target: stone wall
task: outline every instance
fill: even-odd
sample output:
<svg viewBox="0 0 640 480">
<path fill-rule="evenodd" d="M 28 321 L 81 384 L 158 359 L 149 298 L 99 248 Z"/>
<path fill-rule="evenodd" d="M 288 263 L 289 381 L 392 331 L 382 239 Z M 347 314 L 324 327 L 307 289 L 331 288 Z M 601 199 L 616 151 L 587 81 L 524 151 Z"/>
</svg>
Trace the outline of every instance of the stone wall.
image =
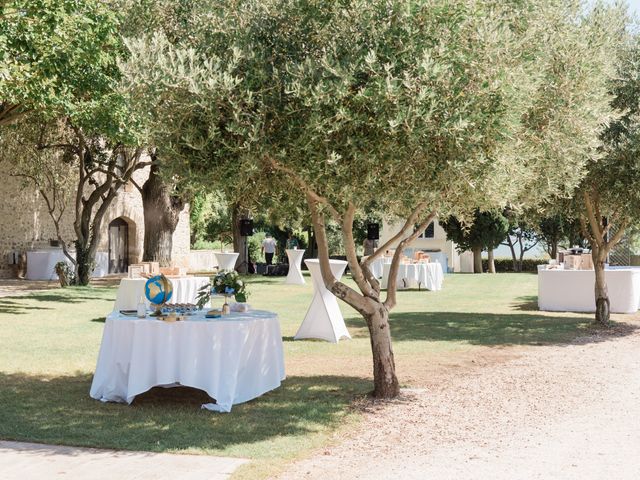
<svg viewBox="0 0 640 480">
<path fill-rule="evenodd" d="M 0 184 L 0 278 L 8 278 L 14 275 L 13 270 L 10 264 L 12 253 L 41 248 L 49 246 L 49 239 L 56 239 L 54 225 L 47 211 L 44 201 L 33 186 L 16 177 L 7 177 Z M 129 225 L 129 263 L 141 262 L 143 251 L 144 229 L 144 221 L 141 195 L 135 186 L 128 184 L 118 194 L 104 218 L 102 228 L 102 237 L 98 248 L 99 252 L 108 252 L 109 245 L 108 232 L 109 223 L 121 216 Z M 187 205 L 182 213 L 174 236 L 172 256 L 176 265 L 188 267 L 190 247 L 189 209 Z M 73 209 L 71 204 L 63 217 L 62 228 L 64 240 L 70 242 L 75 238 L 73 228 Z M 134 179 L 140 187 L 148 177 L 148 168 L 134 173 Z"/>
</svg>

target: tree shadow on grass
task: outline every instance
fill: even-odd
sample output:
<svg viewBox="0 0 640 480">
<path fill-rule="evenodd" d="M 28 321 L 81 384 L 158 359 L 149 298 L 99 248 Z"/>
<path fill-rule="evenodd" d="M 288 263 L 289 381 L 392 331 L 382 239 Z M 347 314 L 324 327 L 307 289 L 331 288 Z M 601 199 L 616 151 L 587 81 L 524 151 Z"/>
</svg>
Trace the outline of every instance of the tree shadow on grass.
<svg viewBox="0 0 640 480">
<path fill-rule="evenodd" d="M 245 404 L 235 405 L 230 414 L 219 414 L 199 409 L 200 405 L 210 401 L 208 395 L 200 390 L 188 388 L 155 388 L 137 397 L 131 405 L 105 403 L 89 398 L 89 392 L 92 376 L 85 374 L 52 378 L 19 374 L 0 374 L 0 438 L 4 439 L 68 445 L 151 451 L 195 449 L 214 454 L 249 455 L 246 451 L 248 444 L 266 442 L 253 450 L 252 456 L 270 457 L 270 441 L 280 441 L 284 437 L 299 437 L 327 428 L 337 428 L 350 410 L 354 398 L 364 396 L 371 389 L 371 381 L 360 377 L 324 376 L 292 377 L 285 380 L 281 387 Z"/>
<path fill-rule="evenodd" d="M 587 342 L 598 342 L 606 340 L 612 336 L 616 336 L 632 334 L 639 327 L 628 324 L 613 322 L 615 328 L 610 330 L 601 330 L 594 327 L 592 316 L 561 316 L 537 314 L 506 314 L 451 312 L 409 312 L 391 314 L 390 321 L 392 338 L 396 341 L 406 341 L 419 340 L 453 342 L 466 342 L 474 345 L 497 346 L 522 345 L 562 345 L 569 344 L 578 337 L 582 337 Z M 347 326 L 357 330 L 351 332 L 354 337 L 369 336 L 361 320 L 354 318 L 346 319 Z"/>
<path fill-rule="evenodd" d="M 105 298 L 99 293 L 94 296 L 59 293 L 61 294 L 44 293 L 34 293 L 36 294 L 6 297 L 0 299 L 0 314 L 25 314 L 32 310 L 54 310 L 54 307 L 38 306 L 33 302 L 46 302 L 72 304 L 79 304 L 88 301 L 102 301 L 112 303 L 114 298 Z"/>
<path fill-rule="evenodd" d="M 511 305 L 514 309 L 521 311 L 525 311 L 532 312 L 539 311 L 538 304 L 538 295 L 532 295 L 530 296 L 524 296 L 516 298 L 516 302 Z"/>
</svg>

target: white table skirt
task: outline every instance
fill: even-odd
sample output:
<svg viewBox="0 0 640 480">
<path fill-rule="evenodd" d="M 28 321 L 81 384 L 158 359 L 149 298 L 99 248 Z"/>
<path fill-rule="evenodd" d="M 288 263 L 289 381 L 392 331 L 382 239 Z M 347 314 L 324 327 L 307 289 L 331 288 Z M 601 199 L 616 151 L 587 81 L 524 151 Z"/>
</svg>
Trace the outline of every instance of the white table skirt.
<svg viewBox="0 0 640 480">
<path fill-rule="evenodd" d="M 54 271 L 55 265 L 59 262 L 63 261 L 71 265 L 70 261 L 64 254 L 62 248 L 54 247 L 36 250 L 27 251 L 27 269 L 26 278 L 29 280 L 57 280 L 58 276 Z M 100 277 L 105 276 L 108 272 L 108 253 L 104 252 L 96 252 L 96 265 L 92 273 L 91 277 Z M 69 251 L 70 255 L 75 259 L 75 251 Z"/>
<path fill-rule="evenodd" d="M 441 264 L 438 262 L 431 262 L 429 263 L 403 264 L 399 265 L 397 276 L 397 289 L 416 287 L 415 286 L 433 291 L 441 290 L 444 276 Z M 383 274 L 381 284 L 381 288 L 386 289 L 391 268 L 391 264 L 383 264 Z"/>
<path fill-rule="evenodd" d="M 203 311 L 186 321 L 166 322 L 151 318 L 141 319 L 126 317 L 113 313 L 107 317 L 95 373 L 90 392 L 92 398 L 104 401 L 131 403 L 136 396 L 156 386 L 187 386 L 200 389 L 216 400 L 216 404 L 209 404 L 202 406 L 214 411 L 229 412 L 234 404 L 246 402 L 280 386 L 285 377 L 283 347 L 279 323 L 275 313 L 263 311 L 235 313 L 216 319 L 206 319 Z"/>
<path fill-rule="evenodd" d="M 114 311 L 125 310 L 135 310 L 141 297 L 144 297 L 144 289 L 147 279 L 145 278 L 123 278 L 120 283 L 114 305 Z M 207 277 L 183 277 L 179 278 L 170 278 L 173 288 L 173 293 L 169 303 L 195 303 L 199 288 L 209 283 L 210 279 Z M 145 299 L 145 303 L 149 306 L 149 302 Z"/>
<path fill-rule="evenodd" d="M 582 270 L 538 269 L 538 305 L 540 310 L 551 311 L 595 312 L 595 297 L 594 293 L 595 279 L 595 272 L 591 270 Z M 605 270 L 605 278 L 607 283 L 610 302 L 610 309 L 612 313 L 637 313 L 640 299 L 640 269 L 623 269 Z"/>
<path fill-rule="evenodd" d="M 314 296 L 305 317 L 294 338 L 295 339 L 313 338 L 325 340 L 336 344 L 342 337 L 351 338 L 345 323 L 336 298 L 325 286 L 321 273 L 318 259 L 306 259 L 305 263 L 309 269 L 314 289 Z M 329 260 L 330 268 L 336 280 L 340 280 L 347 266 L 347 262 L 340 260 Z"/>
<path fill-rule="evenodd" d="M 231 252 L 232 253 L 214 252 L 218 263 L 218 270 L 234 270 L 237 259 L 240 254 Z"/>
<path fill-rule="evenodd" d="M 286 249 L 287 254 L 289 262 L 289 269 L 288 274 L 285 281 L 285 284 L 303 285 L 306 283 L 302 274 L 301 268 L 301 264 L 305 250 L 303 249 Z"/>
</svg>

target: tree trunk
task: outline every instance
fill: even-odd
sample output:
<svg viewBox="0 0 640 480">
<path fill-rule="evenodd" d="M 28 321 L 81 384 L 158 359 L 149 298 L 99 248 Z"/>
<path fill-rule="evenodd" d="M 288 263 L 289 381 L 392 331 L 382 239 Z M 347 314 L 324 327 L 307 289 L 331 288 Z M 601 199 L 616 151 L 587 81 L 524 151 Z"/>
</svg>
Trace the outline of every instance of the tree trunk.
<svg viewBox="0 0 640 480">
<path fill-rule="evenodd" d="M 595 319 L 596 323 L 605 326 L 609 326 L 610 316 L 610 301 L 608 295 L 608 290 L 605 277 L 605 266 L 604 255 L 601 255 L 602 251 L 597 247 L 592 249 L 592 257 L 594 265 L 595 277 L 595 300 L 596 306 Z"/>
<path fill-rule="evenodd" d="M 552 241 L 549 246 L 550 246 L 550 252 L 549 252 L 551 259 L 555 259 L 554 260 L 557 258 L 558 242 L 559 241 Z"/>
<path fill-rule="evenodd" d="M 473 252 L 474 268 L 474 273 L 483 273 L 482 260 L 482 249 L 479 247 L 474 247 L 472 251 Z"/>
<path fill-rule="evenodd" d="M 159 166 L 156 159 L 152 155 L 152 164 L 149 177 L 142 188 L 142 196 L 144 215 L 144 244 L 143 261 L 159 262 L 162 267 L 170 266 L 172 259 L 172 239 L 179 220 L 179 216 L 185 205 L 183 200 L 172 195 L 169 188 L 159 175 Z"/>
<path fill-rule="evenodd" d="M 76 283 L 79 285 L 85 286 L 89 284 L 92 271 L 93 271 L 95 262 L 94 258 L 90 254 L 90 250 L 88 245 L 84 245 L 77 241 L 76 244 Z"/>
<path fill-rule="evenodd" d="M 396 397 L 399 393 L 399 383 L 395 371 L 395 364 L 389 325 L 389 313 L 385 307 L 378 301 L 377 309 L 373 315 L 364 315 L 366 320 L 370 335 L 370 340 L 373 358 L 374 382 L 374 387 L 373 396 L 377 398 L 391 398 Z"/>
<path fill-rule="evenodd" d="M 508 235 L 507 238 L 508 246 L 509 246 L 512 257 L 512 261 L 514 273 L 515 272 L 519 271 L 518 270 L 517 258 L 514 245 L 510 235 Z"/>
<path fill-rule="evenodd" d="M 491 273 L 496 273 L 495 266 L 494 255 L 494 251 L 491 247 L 488 250 L 488 272 Z"/>
<path fill-rule="evenodd" d="M 248 263 L 247 242 L 247 238 L 241 235 L 241 220 L 248 218 L 247 210 L 243 208 L 237 203 L 232 205 L 232 230 L 233 246 L 234 252 L 239 254 L 235 265 L 236 270 L 241 273 L 248 273 Z"/>
</svg>

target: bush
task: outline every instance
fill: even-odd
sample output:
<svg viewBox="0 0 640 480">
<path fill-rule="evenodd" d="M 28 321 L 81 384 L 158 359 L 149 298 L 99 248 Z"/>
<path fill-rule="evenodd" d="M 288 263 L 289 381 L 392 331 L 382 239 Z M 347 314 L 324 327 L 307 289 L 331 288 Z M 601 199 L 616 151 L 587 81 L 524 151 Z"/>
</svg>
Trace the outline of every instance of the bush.
<svg viewBox="0 0 640 480">
<path fill-rule="evenodd" d="M 537 266 L 540 265 L 547 264 L 548 260 L 540 258 L 535 258 L 531 259 L 523 259 L 522 266 L 522 272 L 537 272 Z M 513 266 L 513 262 L 511 258 L 497 258 L 494 260 L 496 271 L 497 273 L 508 272 L 514 272 Z M 488 271 L 488 260 L 483 258 L 483 271 Z"/>
</svg>

